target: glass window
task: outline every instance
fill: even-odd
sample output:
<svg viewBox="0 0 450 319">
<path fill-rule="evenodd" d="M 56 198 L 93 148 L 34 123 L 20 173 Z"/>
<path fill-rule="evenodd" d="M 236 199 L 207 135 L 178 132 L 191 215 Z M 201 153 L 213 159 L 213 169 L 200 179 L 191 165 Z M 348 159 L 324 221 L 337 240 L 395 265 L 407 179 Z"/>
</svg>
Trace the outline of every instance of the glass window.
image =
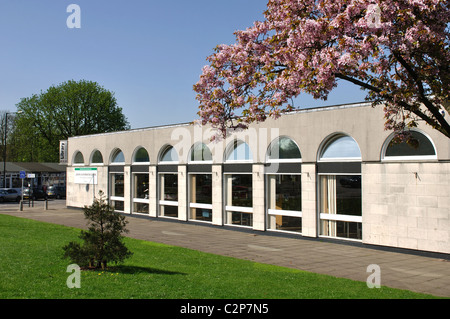
<svg viewBox="0 0 450 319">
<path fill-rule="evenodd" d="M 321 160 L 340 159 L 345 159 L 349 158 L 360 159 L 361 155 L 359 147 L 356 142 L 352 137 L 348 136 L 338 136 L 330 141 L 326 146 L 321 156 Z"/>
<path fill-rule="evenodd" d="M 84 158 L 81 152 L 77 152 L 74 158 L 74 164 L 84 164 Z"/>
<path fill-rule="evenodd" d="M 124 197 L 124 174 L 122 173 L 112 173 L 111 176 L 111 196 L 118 197 Z"/>
<path fill-rule="evenodd" d="M 171 146 L 168 146 L 164 151 L 161 156 L 161 162 L 177 162 L 178 160 L 178 155 L 175 149 Z"/>
<path fill-rule="evenodd" d="M 92 158 L 91 163 L 94 164 L 103 164 L 103 159 L 102 155 L 100 151 L 96 150 L 92 156 Z"/>
<path fill-rule="evenodd" d="M 120 150 L 116 150 L 112 158 L 112 163 L 124 163 L 125 161 L 123 152 Z"/>
<path fill-rule="evenodd" d="M 114 206 L 115 210 L 120 211 L 124 211 L 124 174 L 122 173 L 111 173 L 110 176 L 110 199 L 112 206 Z"/>
<path fill-rule="evenodd" d="M 282 210 L 291 211 L 301 211 L 301 175 L 293 175 L 284 174 L 280 175 L 268 175 L 269 183 L 270 205 L 270 209 Z"/>
<path fill-rule="evenodd" d="M 252 206 L 253 206 L 252 199 L 252 174 L 225 174 L 226 192 L 226 200 L 227 222 L 229 224 L 247 226 L 252 226 L 253 211 Z"/>
<path fill-rule="evenodd" d="M 300 151 L 296 143 L 291 139 L 287 137 L 281 137 L 271 145 L 268 156 L 269 160 L 273 161 L 280 160 L 288 160 L 301 159 Z"/>
<path fill-rule="evenodd" d="M 178 174 L 169 173 L 160 174 L 160 216 L 169 217 L 178 217 Z"/>
<path fill-rule="evenodd" d="M 210 150 L 206 145 L 202 143 L 197 143 L 199 144 L 195 144 L 191 151 L 190 161 L 192 162 L 201 161 L 212 161 L 212 155 Z"/>
<path fill-rule="evenodd" d="M 235 140 L 232 145 L 231 149 L 228 152 L 226 159 L 226 161 L 248 161 L 252 160 L 252 155 L 249 147 L 247 143 Z"/>
<path fill-rule="evenodd" d="M 134 158 L 134 162 L 137 163 L 146 163 L 150 162 L 149 157 L 149 155 L 146 149 L 142 148 L 139 148 L 136 152 Z"/>
<path fill-rule="evenodd" d="M 362 206 L 361 183 L 361 175 L 322 175 L 320 178 L 320 201 L 321 235 L 333 237 L 337 237 L 357 239 L 362 239 Z"/>
<path fill-rule="evenodd" d="M 385 156 L 388 157 L 411 156 L 415 156 L 419 157 L 426 156 L 435 156 L 436 154 L 434 147 L 430 140 L 424 135 L 416 131 L 411 131 L 411 139 L 407 141 L 403 142 L 397 143 L 391 140 L 386 149 Z"/>
<path fill-rule="evenodd" d="M 145 173 L 134 173 L 133 176 L 133 212 L 138 213 L 142 213 L 149 214 L 149 174 Z"/>
<path fill-rule="evenodd" d="M 190 194 L 190 214 L 189 218 L 193 220 L 198 220 L 212 222 L 212 174 L 189 174 Z"/>
<path fill-rule="evenodd" d="M 269 229 L 273 230 L 277 230 L 298 232 L 302 232 L 301 207 L 301 175 L 287 174 L 280 175 L 268 175 L 268 184 L 269 198 L 268 202 L 269 210 Z"/>
</svg>

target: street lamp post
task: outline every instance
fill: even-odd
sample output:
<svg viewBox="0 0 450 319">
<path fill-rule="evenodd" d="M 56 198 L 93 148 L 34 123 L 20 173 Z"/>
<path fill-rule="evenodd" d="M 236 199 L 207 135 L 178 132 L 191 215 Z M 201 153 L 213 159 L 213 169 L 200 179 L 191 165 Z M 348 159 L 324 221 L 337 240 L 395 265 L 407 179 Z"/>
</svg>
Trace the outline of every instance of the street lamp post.
<svg viewBox="0 0 450 319">
<path fill-rule="evenodd" d="M 6 112 L 5 114 L 5 118 L 4 137 L 3 158 L 3 188 L 6 188 L 6 164 L 7 146 L 7 127 L 8 115 L 11 114 L 21 113 L 21 111 L 17 111 L 19 112 L 12 112 L 10 113 Z"/>
</svg>

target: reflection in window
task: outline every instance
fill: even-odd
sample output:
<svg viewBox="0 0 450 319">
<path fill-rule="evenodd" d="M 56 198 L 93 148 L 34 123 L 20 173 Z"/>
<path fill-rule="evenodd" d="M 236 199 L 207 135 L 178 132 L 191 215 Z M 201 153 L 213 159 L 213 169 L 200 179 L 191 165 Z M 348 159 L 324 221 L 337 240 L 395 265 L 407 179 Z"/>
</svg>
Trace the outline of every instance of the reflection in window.
<svg viewBox="0 0 450 319">
<path fill-rule="evenodd" d="M 161 156 L 161 162 L 177 162 L 178 160 L 178 155 L 175 149 L 171 146 L 168 146 L 164 151 Z"/>
<path fill-rule="evenodd" d="M 81 152 L 77 152 L 74 158 L 74 164 L 84 164 L 84 158 Z"/>
<path fill-rule="evenodd" d="M 160 216 L 169 217 L 178 217 L 178 174 L 166 173 L 164 174 L 160 174 Z"/>
<path fill-rule="evenodd" d="M 301 175 L 284 174 L 280 175 L 268 175 L 269 201 L 269 229 L 274 230 L 278 230 L 300 232 L 302 231 L 301 207 Z"/>
<path fill-rule="evenodd" d="M 206 145 L 202 143 L 199 143 L 195 145 L 191 151 L 190 161 L 192 162 L 201 161 L 212 161 L 212 155 L 210 150 Z"/>
<path fill-rule="evenodd" d="M 139 148 L 136 152 L 134 158 L 134 162 L 137 163 L 146 163 L 150 162 L 149 157 L 149 155 L 145 148 Z"/>
<path fill-rule="evenodd" d="M 194 220 L 198 220 L 212 222 L 212 174 L 189 174 L 190 192 L 190 219 Z"/>
<path fill-rule="evenodd" d="M 385 155 L 387 157 L 412 156 L 435 156 L 436 154 L 434 147 L 430 140 L 424 135 L 416 131 L 411 131 L 411 139 L 406 142 L 397 143 L 393 141 L 390 142 L 386 150 Z"/>
<path fill-rule="evenodd" d="M 226 192 L 226 200 L 227 222 L 229 224 L 247 226 L 253 226 L 252 191 L 252 174 L 225 174 Z"/>
<path fill-rule="evenodd" d="M 280 137 L 276 142 L 272 143 L 271 147 L 270 147 L 268 156 L 270 161 L 279 160 L 288 160 L 301 159 L 301 156 L 299 148 L 293 140 L 287 137 Z"/>
<path fill-rule="evenodd" d="M 226 161 L 248 161 L 252 160 L 252 155 L 249 147 L 248 144 L 240 141 L 235 140 L 232 145 L 232 149 L 230 150 L 229 151 L 227 156 Z"/>
<path fill-rule="evenodd" d="M 357 239 L 362 239 L 362 214 L 361 175 L 320 175 L 320 202 L 321 224 L 321 235 L 333 237 L 339 237 Z"/>
<path fill-rule="evenodd" d="M 352 137 L 348 136 L 339 136 L 338 138 L 332 139 L 326 147 L 322 154 L 321 159 L 324 160 L 343 158 L 353 158 L 357 159 L 361 158 L 361 155 L 359 147 L 356 142 Z"/>
<path fill-rule="evenodd" d="M 149 214 L 149 174 L 145 173 L 134 173 L 133 176 L 133 212 L 138 213 L 142 213 Z"/>
<path fill-rule="evenodd" d="M 92 156 L 92 158 L 91 163 L 94 164 L 103 164 L 103 159 L 102 155 L 100 151 L 96 150 Z"/>
<path fill-rule="evenodd" d="M 114 206 L 115 210 L 119 211 L 123 211 L 124 209 L 124 174 L 122 173 L 111 173 L 110 176 L 110 198 L 112 206 Z"/>
<path fill-rule="evenodd" d="M 125 161 L 123 152 L 120 150 L 116 150 L 112 158 L 112 163 L 124 163 Z"/>
</svg>

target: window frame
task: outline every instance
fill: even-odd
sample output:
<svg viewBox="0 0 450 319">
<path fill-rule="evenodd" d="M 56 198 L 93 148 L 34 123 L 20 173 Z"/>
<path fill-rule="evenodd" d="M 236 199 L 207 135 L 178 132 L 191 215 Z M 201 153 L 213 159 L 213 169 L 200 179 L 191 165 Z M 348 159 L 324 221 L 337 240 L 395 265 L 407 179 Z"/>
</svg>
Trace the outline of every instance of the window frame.
<svg viewBox="0 0 450 319">
<path fill-rule="evenodd" d="M 410 129 L 410 131 L 415 132 L 422 135 L 428 140 L 433 148 L 435 155 L 412 155 L 414 156 L 409 155 L 391 156 L 386 156 L 386 153 L 389 147 L 389 145 L 395 136 L 395 133 L 391 133 L 385 140 L 382 147 L 381 154 L 381 161 L 386 162 L 414 161 L 426 161 L 433 160 L 433 161 L 438 159 L 436 146 L 434 142 L 428 134 L 420 130 L 416 129 Z"/>
</svg>

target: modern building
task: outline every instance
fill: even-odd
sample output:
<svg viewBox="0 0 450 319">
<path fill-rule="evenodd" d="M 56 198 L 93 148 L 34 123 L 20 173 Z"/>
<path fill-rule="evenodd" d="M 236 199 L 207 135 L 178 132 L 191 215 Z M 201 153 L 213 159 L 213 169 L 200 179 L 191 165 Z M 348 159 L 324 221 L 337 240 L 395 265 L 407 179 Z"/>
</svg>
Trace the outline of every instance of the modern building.
<svg viewBox="0 0 450 319">
<path fill-rule="evenodd" d="M 210 128 L 188 123 L 69 138 L 67 142 L 67 206 L 82 207 L 91 203 L 101 189 L 117 210 L 127 214 L 179 220 L 188 222 L 243 227 L 258 231 L 288 232 L 299 236 L 354 241 L 366 244 L 442 253 L 450 253 L 450 140 L 423 123 L 411 131 L 417 145 L 391 143 L 394 134 L 384 129 L 384 116 L 382 107 L 373 107 L 366 103 L 300 110 L 252 126 L 247 130 L 232 133 L 227 139 L 210 142 L 215 132 Z"/>
</svg>

